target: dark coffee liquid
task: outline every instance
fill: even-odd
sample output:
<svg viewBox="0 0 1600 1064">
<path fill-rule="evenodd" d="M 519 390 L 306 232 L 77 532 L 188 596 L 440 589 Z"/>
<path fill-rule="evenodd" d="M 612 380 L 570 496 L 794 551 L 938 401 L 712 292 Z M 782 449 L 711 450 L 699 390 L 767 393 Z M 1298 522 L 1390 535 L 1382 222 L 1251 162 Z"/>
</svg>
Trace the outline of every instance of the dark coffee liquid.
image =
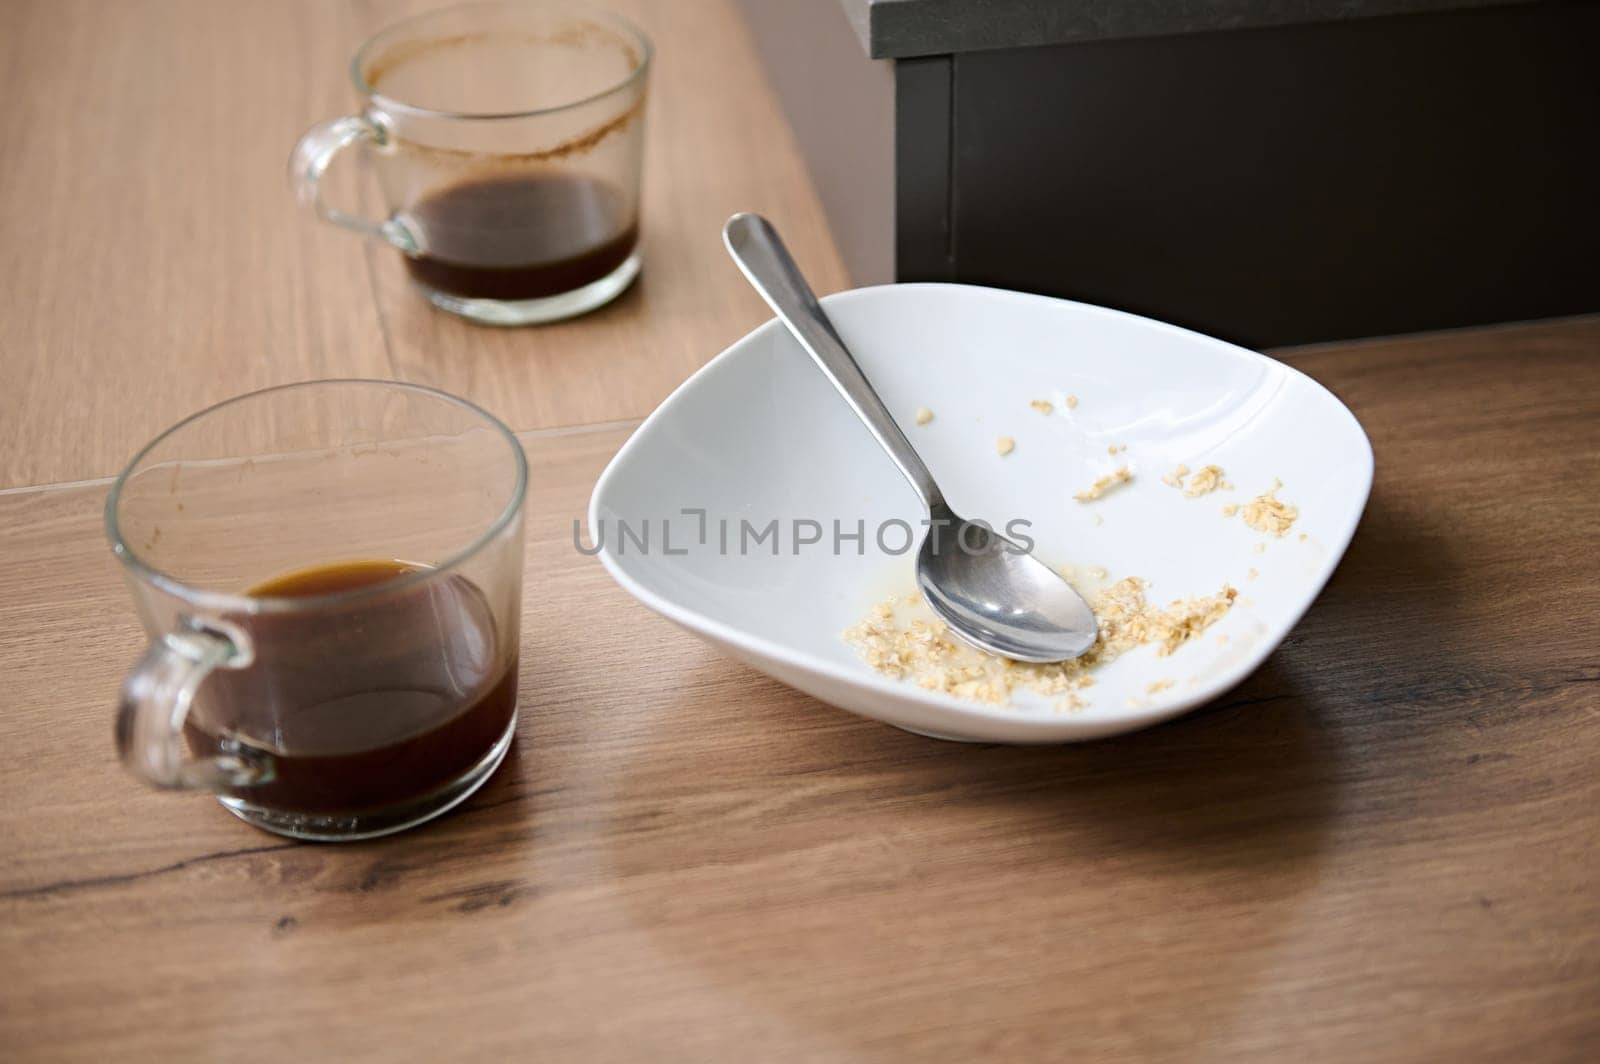
<svg viewBox="0 0 1600 1064">
<path fill-rule="evenodd" d="M 410 213 L 425 239 L 426 253 L 405 258 L 412 277 L 435 290 L 462 297 L 513 300 L 540 298 L 566 293 L 605 277 L 627 260 L 637 241 L 637 223 L 615 187 L 592 178 L 555 174 L 528 174 L 479 179 L 447 187 L 420 201 Z"/>
<path fill-rule="evenodd" d="M 226 792 L 247 802 L 279 810 L 328 815 L 354 814 L 405 803 L 457 781 L 487 754 L 511 723 L 517 700 L 517 663 L 502 645 L 484 592 L 464 577 L 452 575 L 385 592 L 374 586 L 418 570 L 399 561 L 366 561 L 302 570 L 252 588 L 252 596 L 301 597 L 373 587 L 373 594 L 303 615 L 268 614 L 228 618 L 250 636 L 257 658 L 247 669 L 214 671 L 198 691 L 184 730 L 197 756 L 248 748 L 271 757 L 272 779 Z"/>
</svg>

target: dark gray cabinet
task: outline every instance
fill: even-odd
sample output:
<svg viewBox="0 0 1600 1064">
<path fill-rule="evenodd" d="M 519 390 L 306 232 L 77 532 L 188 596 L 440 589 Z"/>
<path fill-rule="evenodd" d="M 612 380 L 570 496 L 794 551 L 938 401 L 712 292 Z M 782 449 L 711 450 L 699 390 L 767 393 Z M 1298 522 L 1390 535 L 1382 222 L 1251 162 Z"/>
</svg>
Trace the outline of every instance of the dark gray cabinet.
<svg viewBox="0 0 1600 1064">
<path fill-rule="evenodd" d="M 1600 4 L 1537 3 L 1496 6 L 1404 0 L 1195 3 L 908 0 L 843 0 L 836 4 L 743 0 L 857 281 L 938 279 L 1004 286 L 1085 300 L 1166 319 L 1256 347 L 1600 311 Z"/>
</svg>

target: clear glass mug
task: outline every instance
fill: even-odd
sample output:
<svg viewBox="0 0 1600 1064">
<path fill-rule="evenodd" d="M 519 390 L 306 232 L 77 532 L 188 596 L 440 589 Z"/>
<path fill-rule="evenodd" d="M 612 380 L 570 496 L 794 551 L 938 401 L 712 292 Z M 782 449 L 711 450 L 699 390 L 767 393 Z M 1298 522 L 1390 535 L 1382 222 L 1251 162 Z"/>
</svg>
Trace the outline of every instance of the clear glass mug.
<svg viewBox="0 0 1600 1064">
<path fill-rule="evenodd" d="M 624 291 L 638 273 L 639 192 L 650 41 L 621 17 L 572 3 L 488 2 L 448 7 L 397 23 L 366 42 L 352 61 L 351 74 L 365 105 L 361 113 L 315 125 L 296 145 L 290 161 L 290 182 L 299 200 L 323 219 L 391 244 L 403 254 L 411 278 L 434 305 L 483 324 L 516 325 L 556 320 L 596 309 Z M 325 204 L 318 181 L 340 151 L 357 144 L 371 160 L 390 214 L 373 222 Z"/>
<path fill-rule="evenodd" d="M 207 790 L 246 822 L 283 835 L 322 840 L 356 839 L 397 831 L 432 818 L 465 799 L 492 774 L 509 748 L 516 724 L 526 462 L 518 441 L 502 423 L 474 405 L 432 389 L 386 381 L 334 380 L 282 386 L 226 401 L 180 422 L 142 450 L 116 480 L 106 504 L 107 531 L 151 643 L 124 683 L 115 732 L 121 760 L 134 774 L 159 787 Z"/>
</svg>

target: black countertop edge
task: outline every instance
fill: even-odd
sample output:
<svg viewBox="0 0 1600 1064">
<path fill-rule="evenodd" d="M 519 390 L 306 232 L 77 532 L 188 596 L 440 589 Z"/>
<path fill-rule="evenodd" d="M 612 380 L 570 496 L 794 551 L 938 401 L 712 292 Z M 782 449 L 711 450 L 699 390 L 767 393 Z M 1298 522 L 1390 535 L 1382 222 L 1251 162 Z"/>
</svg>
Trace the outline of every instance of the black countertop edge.
<svg viewBox="0 0 1600 1064">
<path fill-rule="evenodd" d="M 873 59 L 900 58 L 1006 48 L 1285 25 L 1540 2 L 1553 0 L 838 0 L 869 55 Z"/>
</svg>

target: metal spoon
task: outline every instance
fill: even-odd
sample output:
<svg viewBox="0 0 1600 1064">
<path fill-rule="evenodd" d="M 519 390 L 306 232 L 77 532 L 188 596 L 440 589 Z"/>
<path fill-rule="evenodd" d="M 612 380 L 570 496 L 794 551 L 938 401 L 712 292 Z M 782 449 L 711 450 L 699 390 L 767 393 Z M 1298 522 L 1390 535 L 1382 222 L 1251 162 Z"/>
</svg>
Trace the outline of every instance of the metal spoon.
<svg viewBox="0 0 1600 1064">
<path fill-rule="evenodd" d="M 723 239 L 735 262 L 873 434 L 917 492 L 928 511 L 930 529 L 919 550 L 916 569 L 918 586 L 927 602 L 959 638 L 982 650 L 1027 663 L 1075 659 L 1096 641 L 1097 621 L 1087 604 L 1060 575 L 987 526 L 966 521 L 949 508 L 939 487 L 853 358 L 770 223 L 756 214 L 740 213 L 727 220 Z"/>
</svg>

